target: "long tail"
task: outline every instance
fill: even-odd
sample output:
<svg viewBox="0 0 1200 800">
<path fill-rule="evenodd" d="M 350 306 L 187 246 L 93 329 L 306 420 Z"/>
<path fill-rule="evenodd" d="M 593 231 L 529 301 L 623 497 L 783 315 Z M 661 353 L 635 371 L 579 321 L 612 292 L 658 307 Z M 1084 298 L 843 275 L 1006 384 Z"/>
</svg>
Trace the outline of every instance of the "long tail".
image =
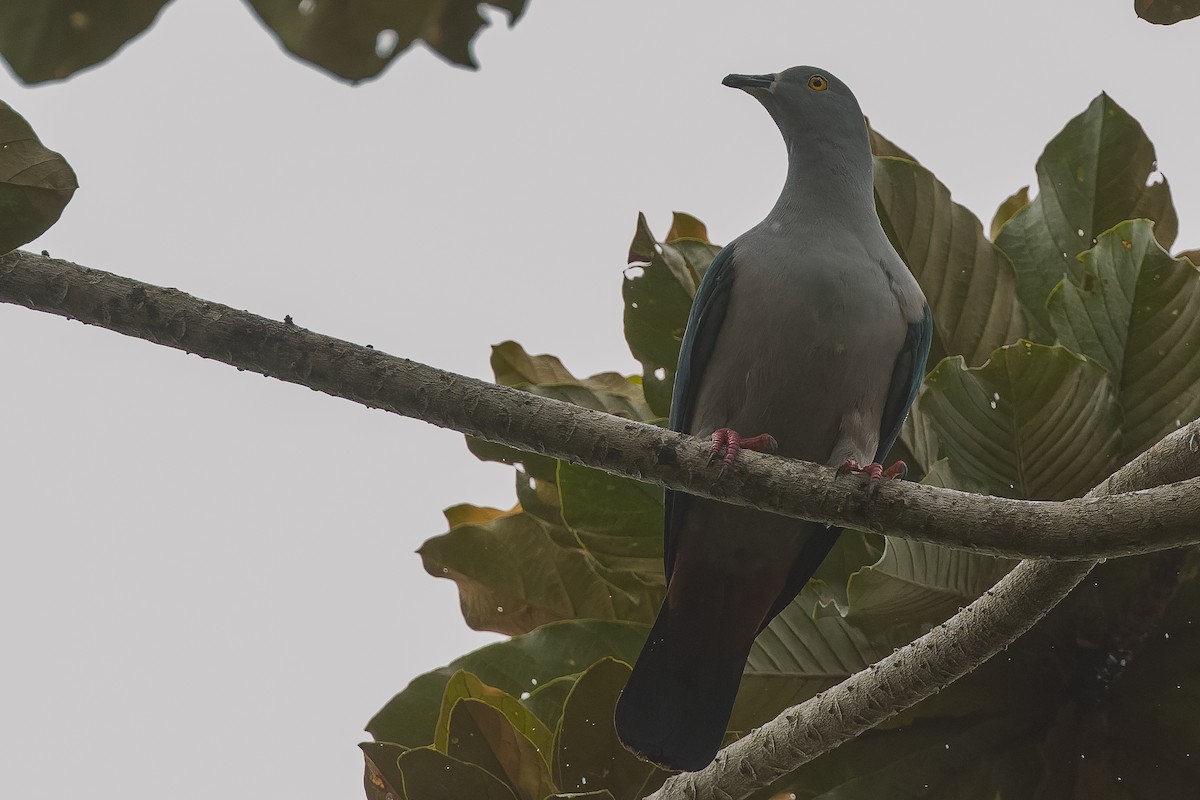
<svg viewBox="0 0 1200 800">
<path fill-rule="evenodd" d="M 754 622 L 740 629 L 740 635 L 716 634 L 700 615 L 673 614 L 668 596 L 617 705 L 615 719 L 618 735 L 628 749 L 669 770 L 694 771 L 707 767 L 721 746 L 751 645 L 758 630 Z"/>
<path fill-rule="evenodd" d="M 744 510 L 757 525 L 729 526 L 719 540 L 706 536 L 703 528 L 713 520 L 701 514 L 688 514 L 664 603 L 618 703 L 615 716 L 617 733 L 626 747 L 642 757 L 670 770 L 695 771 L 709 765 L 722 743 L 750 649 L 760 630 L 795 597 L 833 545 L 839 531 Z"/>
</svg>

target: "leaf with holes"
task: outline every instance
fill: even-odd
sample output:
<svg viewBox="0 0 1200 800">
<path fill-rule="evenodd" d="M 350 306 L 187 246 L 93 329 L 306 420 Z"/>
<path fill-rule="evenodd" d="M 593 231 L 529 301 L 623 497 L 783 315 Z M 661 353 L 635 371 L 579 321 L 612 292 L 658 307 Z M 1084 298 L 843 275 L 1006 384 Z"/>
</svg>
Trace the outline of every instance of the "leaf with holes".
<svg viewBox="0 0 1200 800">
<path fill-rule="evenodd" d="M 1177 232 L 1177 219 L 1166 180 L 1154 181 L 1157 165 L 1154 148 L 1137 121 L 1105 94 L 1101 94 L 1048 144 L 1036 164 L 1039 192 L 1033 201 L 1014 215 L 1000 231 L 995 242 L 1010 257 L 1016 270 L 1017 291 L 1039 341 L 1051 341 L 1053 329 L 1044 303 L 1051 290 L 1066 276 L 1078 280 L 1081 267 L 1075 256 L 1092 246 L 1100 233 L 1126 220 L 1141 217 L 1156 220 L 1155 235 L 1164 247 L 1170 247 Z"/>
<path fill-rule="evenodd" d="M 1100 363 L 1109 372 L 1124 412 L 1121 464 L 1133 458 L 1167 434 L 1200 415 L 1200 272 L 1187 258 L 1173 258 L 1156 242 L 1149 221 L 1139 220 L 1123 223 L 1099 236 L 1096 246 L 1082 255 L 1079 277 L 1062 281 L 1047 300 L 1053 327 L 1063 345 Z"/>
<path fill-rule="evenodd" d="M 1120 443 L 1120 409 L 1109 377 L 1101 366 L 1060 346 L 1050 347 L 1025 341 L 998 349 L 983 367 L 969 369 L 959 356 L 944 360 L 928 375 L 914 411 L 916 427 L 927 426 L 937 445 L 939 458 L 947 458 L 954 474 L 996 496 L 1057 501 L 1079 495 L 1113 472 Z"/>
<path fill-rule="evenodd" d="M 168 0 L 106 0 L 102 2 L 48 2 L 44 0 L 6 0 L 0 6 L 0 51 L 18 77 L 27 84 L 66 79 L 75 73 L 104 61 L 152 24 Z"/>
<path fill-rule="evenodd" d="M 477 64 L 471 50 L 472 40 L 487 23 L 480 12 L 478 0 L 447 0 L 443 2 L 411 2 L 407 0 L 345 0 L 335 3 L 318 0 L 247 0 L 263 22 L 292 54 L 336 76 L 355 82 L 377 76 L 397 57 L 415 42 L 422 41 L 434 51 L 452 63 L 473 67 Z M 508 11 L 510 27 L 524 11 L 527 0 L 491 0 L 486 4 Z"/>
</svg>

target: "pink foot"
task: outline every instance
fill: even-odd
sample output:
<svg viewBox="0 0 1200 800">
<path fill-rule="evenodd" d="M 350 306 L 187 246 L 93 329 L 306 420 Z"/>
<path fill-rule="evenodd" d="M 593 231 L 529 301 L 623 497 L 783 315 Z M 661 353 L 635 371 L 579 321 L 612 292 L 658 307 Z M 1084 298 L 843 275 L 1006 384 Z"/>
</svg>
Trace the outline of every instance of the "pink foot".
<svg viewBox="0 0 1200 800">
<path fill-rule="evenodd" d="M 730 428 L 721 428 L 714 431 L 712 435 L 712 460 L 720 459 L 727 465 L 733 464 L 742 450 L 751 450 L 759 452 L 775 453 L 779 447 L 776 441 L 769 433 L 743 439 L 740 434 Z"/>
<path fill-rule="evenodd" d="M 898 461 L 886 469 L 876 461 L 863 467 L 854 459 L 848 459 L 836 470 L 839 476 L 851 473 L 859 473 L 867 475 L 871 482 L 876 482 L 885 477 L 891 479 L 903 479 L 907 473 L 907 467 L 904 461 Z"/>
</svg>

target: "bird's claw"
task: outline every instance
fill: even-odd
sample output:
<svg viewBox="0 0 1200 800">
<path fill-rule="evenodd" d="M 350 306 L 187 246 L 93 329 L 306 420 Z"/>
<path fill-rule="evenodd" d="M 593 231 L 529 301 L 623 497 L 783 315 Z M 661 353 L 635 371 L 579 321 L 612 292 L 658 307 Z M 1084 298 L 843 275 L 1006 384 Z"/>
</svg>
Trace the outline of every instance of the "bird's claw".
<svg viewBox="0 0 1200 800">
<path fill-rule="evenodd" d="M 884 478 L 902 480 L 907 476 L 907 465 L 901 460 L 886 468 L 876 461 L 864 466 L 860 465 L 855 459 L 849 458 L 838 468 L 836 474 L 840 476 L 852 473 L 866 474 L 871 482 L 877 482 Z"/>
<path fill-rule="evenodd" d="M 719 428 L 713 432 L 711 439 L 712 447 L 710 462 L 720 460 L 727 466 L 733 464 L 742 450 L 751 450 L 759 452 L 775 453 L 778 449 L 778 442 L 768 434 L 762 434 L 753 437 L 743 438 L 735 430 L 728 428 Z"/>
</svg>

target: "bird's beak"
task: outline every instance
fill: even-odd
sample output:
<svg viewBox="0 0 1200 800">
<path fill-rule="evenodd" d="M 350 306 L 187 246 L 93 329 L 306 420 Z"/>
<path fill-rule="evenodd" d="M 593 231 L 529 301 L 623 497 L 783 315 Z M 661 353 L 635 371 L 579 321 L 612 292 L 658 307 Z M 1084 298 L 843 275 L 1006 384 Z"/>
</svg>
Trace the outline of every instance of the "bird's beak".
<svg viewBox="0 0 1200 800">
<path fill-rule="evenodd" d="M 772 74 L 764 75 L 755 75 L 731 74 L 726 76 L 722 82 L 726 86 L 745 90 L 758 89 L 770 90 L 778 76 Z"/>
</svg>

